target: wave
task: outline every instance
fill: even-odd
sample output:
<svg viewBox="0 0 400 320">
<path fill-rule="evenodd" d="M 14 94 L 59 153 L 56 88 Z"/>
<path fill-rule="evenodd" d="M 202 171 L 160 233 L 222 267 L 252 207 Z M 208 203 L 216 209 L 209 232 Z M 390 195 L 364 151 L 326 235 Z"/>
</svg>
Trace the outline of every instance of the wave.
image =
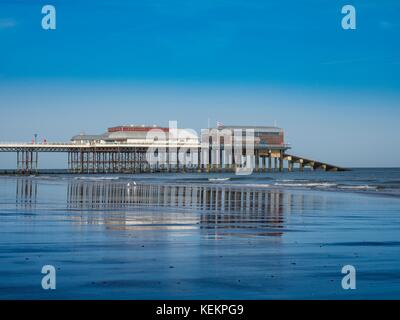
<svg viewBox="0 0 400 320">
<path fill-rule="evenodd" d="M 102 176 L 100 177 L 75 177 L 74 180 L 78 180 L 95 181 L 100 181 L 107 180 L 105 181 L 114 180 L 118 180 L 121 178 L 117 177 L 108 177 Z"/>
<path fill-rule="evenodd" d="M 221 182 L 228 181 L 231 179 L 229 178 L 209 178 L 208 181 L 213 182 Z"/>
<path fill-rule="evenodd" d="M 273 184 L 276 186 L 297 187 L 321 187 L 323 188 L 334 187 L 338 185 L 334 183 L 322 182 L 313 182 L 295 183 L 283 183 L 277 182 Z"/>
<path fill-rule="evenodd" d="M 379 189 L 375 186 L 363 185 L 342 185 L 337 187 L 340 189 L 358 190 L 375 190 Z"/>
<path fill-rule="evenodd" d="M 261 188 L 267 188 L 272 186 L 269 184 L 237 184 L 233 186 L 244 187 Z"/>
</svg>

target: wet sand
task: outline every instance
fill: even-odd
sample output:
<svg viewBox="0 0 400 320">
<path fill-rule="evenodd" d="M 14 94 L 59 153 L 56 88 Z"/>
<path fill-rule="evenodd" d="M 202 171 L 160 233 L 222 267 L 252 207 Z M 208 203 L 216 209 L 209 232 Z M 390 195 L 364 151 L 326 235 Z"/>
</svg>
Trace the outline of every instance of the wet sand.
<svg viewBox="0 0 400 320">
<path fill-rule="evenodd" d="M 400 199 L 359 193 L 241 186 L 228 186 L 219 184 L 149 183 L 130 184 L 116 180 L 96 180 L 24 178 L 0 177 L 0 299 L 329 299 L 400 298 Z M 50 264 L 57 268 L 57 290 L 46 291 L 41 288 L 41 267 Z M 349 263 L 357 269 L 357 290 L 343 290 L 341 268 Z"/>
</svg>

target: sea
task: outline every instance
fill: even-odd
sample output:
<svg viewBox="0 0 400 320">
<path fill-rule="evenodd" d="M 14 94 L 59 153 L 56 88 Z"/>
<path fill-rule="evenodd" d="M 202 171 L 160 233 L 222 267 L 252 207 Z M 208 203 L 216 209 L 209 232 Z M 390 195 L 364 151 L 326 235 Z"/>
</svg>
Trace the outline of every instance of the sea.
<svg viewBox="0 0 400 320">
<path fill-rule="evenodd" d="M 115 174 L 100 175 L 42 174 L 35 176 L 0 175 L 0 299 L 149 299 L 153 300 L 198 299 L 400 299 L 400 168 L 355 168 L 350 171 L 340 172 L 308 171 L 303 172 L 263 173 L 241 176 L 231 174 L 179 173 Z M 46 266 L 53 267 L 54 286 L 50 288 L 42 284 L 48 275 Z"/>
</svg>

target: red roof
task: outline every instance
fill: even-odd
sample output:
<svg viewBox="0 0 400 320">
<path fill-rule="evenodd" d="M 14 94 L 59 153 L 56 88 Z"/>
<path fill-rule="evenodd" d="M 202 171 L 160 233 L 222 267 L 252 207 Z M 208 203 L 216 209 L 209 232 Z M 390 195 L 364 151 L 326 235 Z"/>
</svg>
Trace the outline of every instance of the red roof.
<svg viewBox="0 0 400 320">
<path fill-rule="evenodd" d="M 112 133 L 113 132 L 127 132 L 125 131 L 134 132 L 147 132 L 153 130 L 160 130 L 164 132 L 169 132 L 169 128 L 156 127 L 150 126 L 152 127 L 146 126 L 145 127 L 139 126 L 118 126 L 116 127 L 108 128 L 108 132 Z"/>
</svg>

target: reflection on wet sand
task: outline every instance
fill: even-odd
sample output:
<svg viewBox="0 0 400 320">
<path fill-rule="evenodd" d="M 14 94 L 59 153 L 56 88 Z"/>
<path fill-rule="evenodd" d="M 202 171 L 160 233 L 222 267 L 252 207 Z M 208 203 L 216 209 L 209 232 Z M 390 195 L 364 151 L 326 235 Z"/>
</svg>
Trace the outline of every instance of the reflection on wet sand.
<svg viewBox="0 0 400 320">
<path fill-rule="evenodd" d="M 284 213 L 290 214 L 294 195 L 277 190 L 256 190 L 245 187 L 236 188 L 223 186 L 201 185 L 154 185 L 144 184 L 133 186 L 117 182 L 75 182 L 68 185 L 68 207 L 72 210 L 113 210 L 113 214 L 104 215 L 104 223 L 109 227 L 132 230 L 161 229 L 186 229 L 199 228 L 209 233 L 219 234 L 222 230 L 227 234 L 247 235 L 252 234 L 257 235 L 280 236 L 284 225 Z M 128 210 L 134 207 L 140 207 L 140 210 Z"/>
<path fill-rule="evenodd" d="M 21 179 L 17 179 L 16 182 L 16 205 L 19 206 L 25 206 L 29 207 L 34 206 L 36 205 L 37 197 L 37 181 L 27 178 L 23 178 Z"/>
<path fill-rule="evenodd" d="M 170 230 L 177 231 L 199 229 L 204 233 L 211 236 L 233 235 L 240 236 L 281 236 L 285 231 L 285 223 L 292 213 L 301 214 L 306 208 L 311 209 L 315 206 L 322 207 L 321 198 L 281 189 L 261 188 L 237 185 L 209 184 L 188 184 L 184 185 L 170 184 L 140 184 L 136 185 L 117 181 L 92 181 L 70 180 L 67 185 L 66 206 L 68 212 L 73 212 L 70 217 L 76 224 L 95 225 L 103 225 L 109 230 L 126 230 L 130 231 L 159 230 Z M 36 205 L 38 196 L 37 187 L 39 181 L 28 179 L 17 179 L 16 204 L 21 205 Z"/>
<path fill-rule="evenodd" d="M 236 179 L 229 182 L 212 182 L 201 178 L 184 181 L 180 176 L 154 179 L 145 176 L 106 178 L 94 176 L 76 177 L 72 176 L 4 177 L 0 182 L 1 213 L 0 254 L 2 265 L 0 269 L 0 298 L 7 299 L 244 299 L 328 299 L 373 298 L 378 291 L 381 298 L 398 298 L 399 286 L 395 279 L 400 267 L 398 251 L 400 240 L 398 231 L 400 206 L 398 199 L 326 191 L 290 189 L 258 181 Z M 354 264 L 362 271 L 363 290 L 355 290 L 351 296 L 341 288 L 341 265 Z M 40 272 L 42 265 L 54 265 L 59 271 L 57 281 L 61 289 L 47 292 L 40 286 Z"/>
</svg>

